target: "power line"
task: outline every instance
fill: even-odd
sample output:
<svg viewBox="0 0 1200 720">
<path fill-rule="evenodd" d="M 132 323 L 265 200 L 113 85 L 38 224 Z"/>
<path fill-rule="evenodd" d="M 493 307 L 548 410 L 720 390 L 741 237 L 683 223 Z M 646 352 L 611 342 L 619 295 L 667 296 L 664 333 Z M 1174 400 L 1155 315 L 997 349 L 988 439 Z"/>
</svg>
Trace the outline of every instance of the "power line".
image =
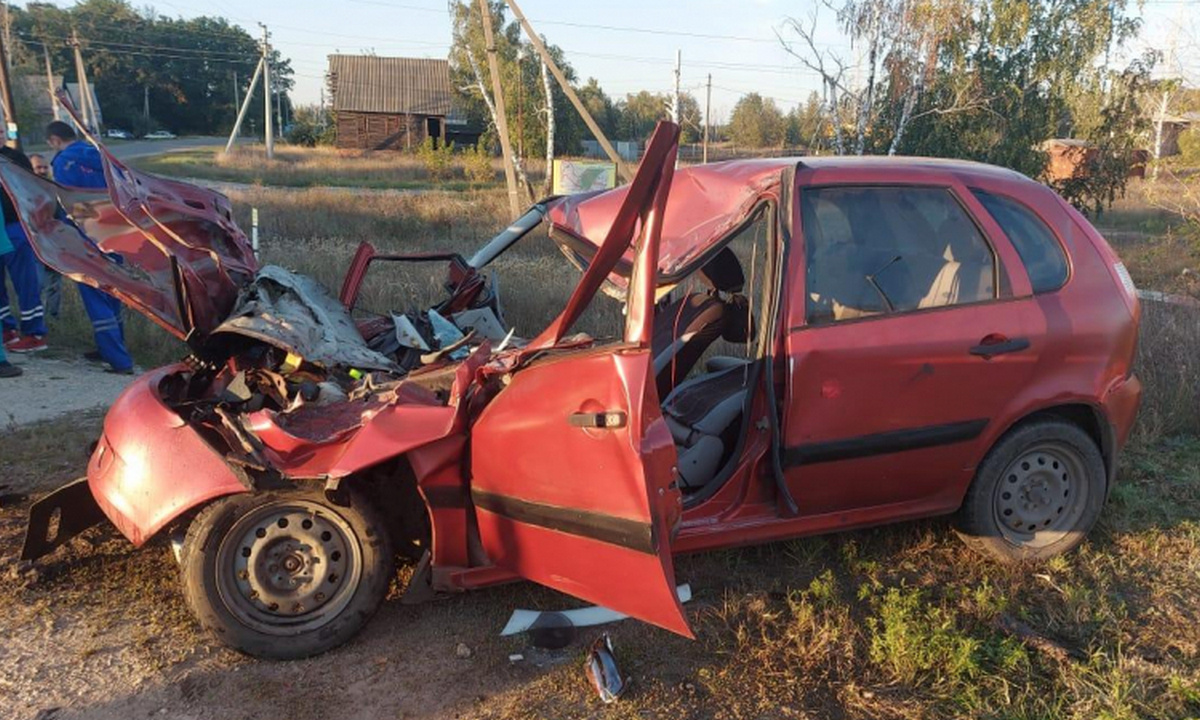
<svg viewBox="0 0 1200 720">
<path fill-rule="evenodd" d="M 238 65 L 254 65 L 257 61 L 226 58 L 210 58 L 194 56 L 176 55 L 154 52 L 143 52 L 135 50 L 124 50 L 98 47 L 89 49 L 90 52 L 113 55 L 140 56 L 163 59 L 171 59 L 206 62 L 214 62 Z M 33 40 L 24 40 L 26 44 L 42 47 L 52 47 L 41 41 Z"/>
</svg>

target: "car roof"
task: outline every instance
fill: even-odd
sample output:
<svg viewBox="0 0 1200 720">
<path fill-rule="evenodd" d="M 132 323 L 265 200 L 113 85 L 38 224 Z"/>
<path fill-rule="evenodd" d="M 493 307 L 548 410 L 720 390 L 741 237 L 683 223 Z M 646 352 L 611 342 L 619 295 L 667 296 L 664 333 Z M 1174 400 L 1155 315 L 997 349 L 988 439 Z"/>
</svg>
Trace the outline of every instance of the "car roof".
<svg viewBox="0 0 1200 720">
<path fill-rule="evenodd" d="M 876 172 L 893 178 L 896 174 L 950 173 L 966 184 L 988 182 L 1039 184 L 1013 170 L 971 161 L 939 158 L 896 156 L 792 156 L 773 158 L 741 159 L 680 168 L 675 172 L 663 224 L 659 266 L 660 276 L 672 277 L 692 271 L 697 262 L 704 260 L 711 249 L 748 220 L 764 195 L 778 194 L 784 171 L 790 168 L 813 171 L 812 181 L 820 183 L 832 178 L 832 182 L 843 181 L 843 171 L 852 171 L 856 183 Z M 549 213 L 551 235 L 566 249 L 569 245 L 588 256 L 602 242 L 628 189 L 623 186 L 610 190 L 562 197 L 551 202 Z M 625 267 L 631 260 L 631 253 L 627 253 Z"/>
</svg>

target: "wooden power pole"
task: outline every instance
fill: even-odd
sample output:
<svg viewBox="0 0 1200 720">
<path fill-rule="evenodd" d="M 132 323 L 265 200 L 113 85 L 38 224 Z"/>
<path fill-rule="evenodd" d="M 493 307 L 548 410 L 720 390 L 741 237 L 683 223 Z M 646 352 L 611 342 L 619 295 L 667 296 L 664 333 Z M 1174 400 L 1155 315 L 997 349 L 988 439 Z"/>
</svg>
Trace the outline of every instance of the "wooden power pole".
<svg viewBox="0 0 1200 720">
<path fill-rule="evenodd" d="M 704 118 L 703 139 L 703 152 L 702 163 L 708 163 L 709 134 L 710 120 L 711 94 L 712 85 L 711 80 L 711 73 L 707 75 L 706 94 L 706 101 Z"/>
<path fill-rule="evenodd" d="M 274 141 L 274 131 L 272 114 L 270 62 L 269 33 L 266 25 L 259 23 L 263 30 L 262 53 L 261 67 L 263 72 L 264 88 L 264 104 L 265 138 L 266 156 L 268 160 L 273 159 Z"/>
<path fill-rule="evenodd" d="M 50 56 L 46 42 L 43 39 L 43 52 L 46 71 L 47 84 L 48 92 L 50 96 L 55 120 L 62 120 L 63 113 L 57 95 L 54 81 Z"/>
<path fill-rule="evenodd" d="M 80 97 L 80 108 L 83 114 L 83 121 L 88 132 L 99 132 L 97 114 L 92 103 L 92 98 L 84 64 L 76 31 L 73 29 L 70 43 L 73 49 Z"/>
<path fill-rule="evenodd" d="M 241 126 L 249 108 L 256 88 L 260 78 L 262 76 L 265 63 L 265 58 L 260 57 L 260 59 L 246 94 L 242 103 L 233 128 L 223 154 L 228 154 L 231 150 L 233 145 L 239 134 Z"/>
<path fill-rule="evenodd" d="M 20 149 L 19 130 L 16 109 L 13 98 L 9 74 L 8 53 L 8 48 L 5 44 L 5 38 L 0 34 L 0 98 L 3 102 L 6 124 L 5 145 L 15 149 Z"/>
<path fill-rule="evenodd" d="M 521 206 L 515 169 L 513 165 L 513 151 L 507 127 L 506 109 L 496 50 L 488 0 L 479 0 L 494 99 L 496 110 L 496 123 L 502 149 L 511 215 L 514 219 L 521 214 Z"/>
<path fill-rule="evenodd" d="M 625 182 L 632 181 L 633 174 L 620 157 L 594 119 L 580 100 L 568 81 L 547 50 L 544 44 L 520 9 L 515 0 L 505 0 L 528 36 L 535 49 L 554 76 L 573 105 L 610 159 L 615 165 L 618 173 Z M 490 24 L 484 26 L 490 29 Z"/>
</svg>

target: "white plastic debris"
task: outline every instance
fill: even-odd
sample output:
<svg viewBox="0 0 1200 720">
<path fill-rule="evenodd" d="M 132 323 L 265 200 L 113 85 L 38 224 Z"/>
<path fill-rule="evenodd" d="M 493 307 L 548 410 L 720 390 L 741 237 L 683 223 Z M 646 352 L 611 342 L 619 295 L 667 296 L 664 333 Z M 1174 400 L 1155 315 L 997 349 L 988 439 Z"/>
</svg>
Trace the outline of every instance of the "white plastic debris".
<svg viewBox="0 0 1200 720">
<path fill-rule="evenodd" d="M 587 607 L 563 611 L 555 611 L 555 613 L 569 620 L 574 627 L 586 627 L 620 621 L 628 618 L 628 615 L 600 606 Z M 508 636 L 528 631 L 545 612 L 537 611 L 518 609 L 513 612 L 500 636 Z M 677 586 L 677 595 L 681 603 L 688 603 L 691 598 L 690 585 L 685 583 Z"/>
</svg>

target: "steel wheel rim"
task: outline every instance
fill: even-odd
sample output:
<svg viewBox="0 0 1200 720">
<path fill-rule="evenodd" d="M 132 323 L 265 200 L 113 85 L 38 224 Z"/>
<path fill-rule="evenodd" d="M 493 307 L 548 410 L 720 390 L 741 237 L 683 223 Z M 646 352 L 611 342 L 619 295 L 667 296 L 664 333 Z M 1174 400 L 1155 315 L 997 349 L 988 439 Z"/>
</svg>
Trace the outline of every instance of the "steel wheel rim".
<svg viewBox="0 0 1200 720">
<path fill-rule="evenodd" d="M 1075 528 L 1087 505 L 1089 486 L 1083 457 L 1073 448 L 1062 443 L 1047 442 L 1035 445 L 1025 451 L 1006 467 L 995 490 L 993 501 L 994 518 L 1002 536 L 1015 544 L 1031 547 L 1043 547 L 1059 541 Z"/>
<path fill-rule="evenodd" d="M 243 624 L 265 634 L 288 636 L 322 627 L 338 615 L 352 599 L 362 574 L 362 547 L 347 520 L 328 508 L 313 502 L 288 500 L 275 502 L 256 507 L 239 518 L 224 536 L 218 550 L 216 574 L 217 592 L 224 606 Z"/>
</svg>

